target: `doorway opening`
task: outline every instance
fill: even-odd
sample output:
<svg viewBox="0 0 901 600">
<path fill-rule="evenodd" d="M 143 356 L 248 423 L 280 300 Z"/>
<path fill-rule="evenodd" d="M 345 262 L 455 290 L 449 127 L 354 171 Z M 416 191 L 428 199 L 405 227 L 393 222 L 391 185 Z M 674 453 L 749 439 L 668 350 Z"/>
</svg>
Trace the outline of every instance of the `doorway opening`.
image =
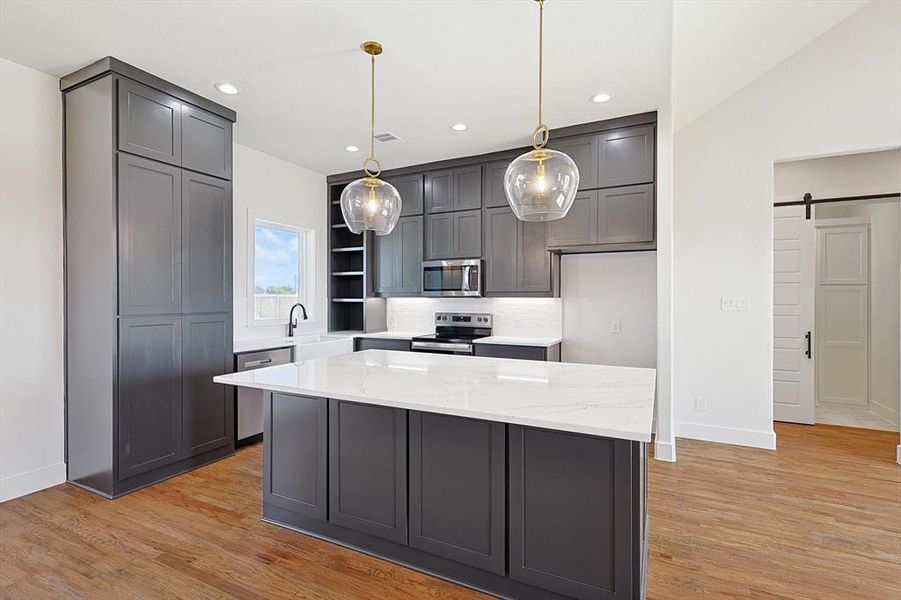
<svg viewBox="0 0 901 600">
<path fill-rule="evenodd" d="M 819 423 L 899 432 L 901 419 L 901 255 L 901 207 L 897 191 L 901 188 L 901 150 L 895 150 L 777 163 L 774 168 L 773 392 L 774 420 L 810 424 Z"/>
</svg>

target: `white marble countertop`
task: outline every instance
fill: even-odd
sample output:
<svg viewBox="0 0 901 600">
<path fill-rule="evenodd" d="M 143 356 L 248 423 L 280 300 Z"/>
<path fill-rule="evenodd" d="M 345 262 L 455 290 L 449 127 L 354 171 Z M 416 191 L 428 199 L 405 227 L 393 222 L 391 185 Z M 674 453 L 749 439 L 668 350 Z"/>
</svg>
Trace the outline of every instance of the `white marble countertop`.
<svg viewBox="0 0 901 600">
<path fill-rule="evenodd" d="M 311 334 L 302 334 L 293 338 L 283 337 L 237 340 L 233 341 L 233 353 L 237 354 L 242 353 L 281 348 L 288 348 L 306 343 L 320 343 L 324 341 L 336 341 L 339 339 L 349 339 L 354 336 L 338 332 L 328 333 L 322 332 Z"/>
<path fill-rule="evenodd" d="M 437 354 L 368 350 L 214 377 L 217 383 L 295 394 L 302 394 L 572 432 L 646 442 L 650 441 L 653 417 L 656 373 L 654 369 L 457 356 Z"/>
<path fill-rule="evenodd" d="M 547 348 L 563 342 L 562 338 L 556 337 L 551 338 L 543 337 L 498 336 L 493 335 L 487 337 L 475 339 L 472 343 L 479 344 L 514 345 L 524 346 L 543 347 Z"/>
</svg>

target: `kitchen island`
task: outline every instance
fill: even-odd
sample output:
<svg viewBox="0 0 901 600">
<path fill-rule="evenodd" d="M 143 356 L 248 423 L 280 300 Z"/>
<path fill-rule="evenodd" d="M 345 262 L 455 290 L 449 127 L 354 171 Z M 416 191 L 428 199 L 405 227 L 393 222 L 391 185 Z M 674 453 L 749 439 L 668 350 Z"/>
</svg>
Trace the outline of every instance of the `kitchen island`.
<svg viewBox="0 0 901 600">
<path fill-rule="evenodd" d="M 265 390 L 263 520 L 356 549 L 499 596 L 519 599 L 602 598 L 643 598 L 647 560 L 646 469 L 654 406 L 655 370 L 647 369 L 370 350 L 215 377 L 215 382 Z"/>
</svg>

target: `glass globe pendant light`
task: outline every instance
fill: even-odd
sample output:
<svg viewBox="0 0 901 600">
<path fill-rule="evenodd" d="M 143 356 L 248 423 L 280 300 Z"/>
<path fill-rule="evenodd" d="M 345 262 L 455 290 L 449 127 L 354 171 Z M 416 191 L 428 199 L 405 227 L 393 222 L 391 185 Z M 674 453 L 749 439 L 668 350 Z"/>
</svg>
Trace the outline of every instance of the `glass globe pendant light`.
<svg viewBox="0 0 901 600">
<path fill-rule="evenodd" d="M 565 217 L 573 202 L 579 186 L 579 171 L 573 160 L 565 153 L 545 148 L 549 138 L 549 129 L 542 121 L 543 47 L 543 10 L 544 0 L 536 0 L 539 4 L 539 60 L 538 83 L 538 123 L 531 137 L 533 149 L 515 159 L 507 168 L 504 179 L 504 189 L 509 203 L 515 215 L 522 221 L 550 221 Z"/>
<path fill-rule="evenodd" d="M 371 86 L 370 153 L 362 165 L 365 176 L 352 182 L 345 187 L 340 198 L 340 205 L 345 222 L 350 230 L 356 234 L 366 231 L 373 231 L 378 235 L 386 235 L 392 232 L 400 216 L 402 205 L 400 194 L 395 187 L 379 178 L 381 167 L 374 154 L 375 82 L 375 56 L 381 54 L 383 49 L 380 43 L 375 41 L 366 41 L 361 45 L 362 50 L 371 57 Z"/>
</svg>

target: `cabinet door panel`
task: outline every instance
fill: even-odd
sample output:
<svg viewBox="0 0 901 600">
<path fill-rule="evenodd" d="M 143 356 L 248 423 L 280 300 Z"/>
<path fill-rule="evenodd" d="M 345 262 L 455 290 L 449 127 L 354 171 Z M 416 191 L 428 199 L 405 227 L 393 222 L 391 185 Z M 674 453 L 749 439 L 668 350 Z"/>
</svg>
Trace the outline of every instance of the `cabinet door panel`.
<svg viewBox="0 0 901 600">
<path fill-rule="evenodd" d="M 358 404 L 329 399 L 329 520 L 338 525 L 403 544 L 407 544 L 407 475 L 406 468 L 407 446 L 406 411 L 382 406 Z"/>
<path fill-rule="evenodd" d="M 654 180 L 654 125 L 648 125 L 606 132 L 599 137 L 598 168 L 598 187 L 610 187 L 646 183 Z"/>
<path fill-rule="evenodd" d="M 483 200 L 485 208 L 506 207 L 510 207 L 504 189 L 504 177 L 511 160 L 506 160 L 490 163 L 484 166 L 483 175 Z"/>
<path fill-rule="evenodd" d="M 182 406 L 183 410 L 183 448 L 186 456 L 193 456 L 229 444 L 234 436 L 233 394 L 229 386 L 213 383 L 212 377 L 230 372 L 231 353 L 231 320 L 229 315 L 182 316 L 183 356 L 182 374 L 183 378 Z"/>
<path fill-rule="evenodd" d="M 401 220 L 390 234 L 382 236 L 375 236 L 375 249 L 377 269 L 376 275 L 377 289 L 378 293 L 389 293 L 398 291 L 400 287 L 400 275 L 398 271 L 399 254 L 401 246 Z"/>
<path fill-rule="evenodd" d="M 400 276 L 400 285 L 398 291 L 404 293 L 418 293 L 422 291 L 421 279 L 422 275 L 423 221 L 423 216 L 401 218 L 398 224 L 400 231 L 400 248 L 398 266 L 398 272 Z"/>
<path fill-rule="evenodd" d="M 226 312 L 231 310 L 232 302 L 232 195 L 230 182 L 190 172 L 182 172 L 182 312 Z"/>
<path fill-rule="evenodd" d="M 650 242 L 654 240 L 654 184 L 602 190 L 599 192 L 598 213 L 598 243 L 633 243 Z"/>
<path fill-rule="evenodd" d="M 503 574 L 505 570 L 505 424 L 450 416 L 410 411 L 410 546 L 427 552 L 479 568 Z"/>
<path fill-rule="evenodd" d="M 266 405 L 264 424 L 265 439 L 264 494 L 264 503 L 301 513 L 324 521 L 327 517 L 327 433 L 328 401 L 323 398 L 272 393 L 265 401 Z"/>
<path fill-rule="evenodd" d="M 118 476 L 119 480 L 175 462 L 182 456 L 182 389 L 181 366 L 181 317 L 133 317 L 119 319 L 118 434 Z"/>
<path fill-rule="evenodd" d="M 584 191 L 577 194 L 567 216 L 562 219 L 548 222 L 547 227 L 547 247 L 558 247 L 574 245 L 591 244 L 597 242 L 597 211 L 598 195 L 597 191 Z"/>
<path fill-rule="evenodd" d="M 482 251 L 482 237 L 481 220 L 482 216 L 481 211 L 477 210 L 453 213 L 454 247 L 454 254 L 453 258 L 480 258 Z"/>
<path fill-rule="evenodd" d="M 181 103 L 174 98 L 157 90 L 131 80 L 120 78 L 118 84 L 118 148 L 124 151 L 172 164 L 180 164 L 182 148 L 181 135 Z"/>
<path fill-rule="evenodd" d="M 401 217 L 423 214 L 424 188 L 423 174 L 415 174 L 389 178 L 384 179 L 398 190 L 402 200 L 402 208 Z"/>
<path fill-rule="evenodd" d="M 481 165 L 458 168 L 454 169 L 454 210 L 464 210 L 481 208 L 482 202 Z"/>
<path fill-rule="evenodd" d="M 455 250 L 455 222 L 453 213 L 447 213 L 443 214 L 431 215 L 426 217 L 426 225 L 427 229 L 426 236 L 426 254 L 428 260 L 454 258 Z"/>
<path fill-rule="evenodd" d="M 182 126 L 182 167 L 222 178 L 230 179 L 232 174 L 232 123 L 226 119 L 190 105 L 183 105 L 181 114 Z"/>
<path fill-rule="evenodd" d="M 598 135 L 591 135 L 555 140 L 551 140 L 549 147 L 567 154 L 575 163 L 579 171 L 579 189 L 592 189 L 598 187 Z"/>
<path fill-rule="evenodd" d="M 455 187 L 454 169 L 447 169 L 445 170 L 431 172 L 426 174 L 424 188 L 426 213 L 448 212 L 454 210 Z"/>
<path fill-rule="evenodd" d="M 511 208 L 496 208 L 486 209 L 484 214 L 486 231 L 486 256 L 485 264 L 486 274 L 485 285 L 487 293 L 517 292 L 517 255 L 519 248 L 519 222 Z M 544 242 L 542 238 L 542 251 L 544 251 Z"/>
<path fill-rule="evenodd" d="M 119 290 L 119 312 L 124 315 L 176 313 L 181 311 L 181 221 L 181 169 L 125 154 L 119 154 L 118 200 Z"/>
<path fill-rule="evenodd" d="M 539 222 L 519 222 L 519 235 L 517 253 L 516 289 L 520 292 L 548 292 L 552 291 L 551 274 L 551 256 L 546 247 L 546 224 Z"/>
<path fill-rule="evenodd" d="M 631 505 L 630 442 L 517 426 L 509 426 L 509 533 L 510 578 L 578 599 L 624 599 L 633 597 L 631 571 L 633 555 L 622 550 L 630 547 Z"/>
</svg>

